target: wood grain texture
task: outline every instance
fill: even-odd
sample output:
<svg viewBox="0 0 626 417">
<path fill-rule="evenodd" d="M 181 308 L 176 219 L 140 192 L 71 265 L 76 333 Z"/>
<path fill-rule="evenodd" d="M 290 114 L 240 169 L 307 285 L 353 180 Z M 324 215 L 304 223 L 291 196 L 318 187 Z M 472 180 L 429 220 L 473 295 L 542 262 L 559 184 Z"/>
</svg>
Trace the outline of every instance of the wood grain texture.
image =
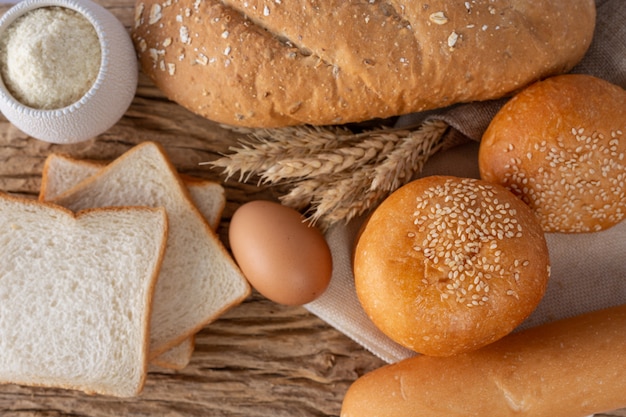
<svg viewBox="0 0 626 417">
<path fill-rule="evenodd" d="M 90 396 L 72 391 L 0 385 L 0 417 L 116 416 L 160 416 L 164 417 L 201 416 L 287 416 L 292 417 L 335 416 L 339 414 L 342 398 L 349 385 L 362 374 L 383 365 L 381 361 L 348 338 L 302 308 L 279 306 L 254 293 L 246 301 L 203 329 L 196 338 L 196 347 L 190 366 L 179 372 L 152 369 L 141 397 L 124 400 L 100 396 Z M 215 159 L 237 141 L 238 135 L 211 122 L 194 115 L 163 97 L 147 78 L 141 75 L 136 97 L 125 116 L 110 130 L 94 139 L 74 145 L 54 145 L 31 139 L 0 116 L 0 190 L 33 197 L 38 193 L 44 159 L 53 151 L 76 157 L 110 161 L 138 143 L 149 140 L 161 143 L 180 172 L 223 182 L 222 174 L 198 163 Z M 234 210 L 242 203 L 255 199 L 276 197 L 276 190 L 230 181 L 224 183 L 228 201 L 218 233 L 227 247 L 228 224 Z M 134 3 L 130 0 L 102 0 L 102 4 L 110 10 L 128 27 L 132 24 Z M 602 416 L 626 416 L 626 411 L 616 411 Z M 8 5 L 0 5 L 0 14 L 7 10 Z"/>
<path fill-rule="evenodd" d="M 10 385 L 0 386 L 0 416 L 103 416 L 126 415 L 169 416 L 317 416 L 338 414 L 343 394 L 353 380 L 366 371 L 383 364 L 350 340 L 302 308 L 279 306 L 254 293 L 249 299 L 200 332 L 196 339 L 196 348 L 191 364 L 180 372 L 153 370 L 149 375 L 143 394 L 136 399 L 120 400 L 60 390 L 19 387 Z M 43 163 L 49 152 L 61 152 L 75 157 L 109 161 L 139 142 L 150 140 L 163 144 L 176 167 L 182 172 L 200 177 L 223 181 L 222 174 L 198 163 L 216 158 L 236 141 L 236 135 L 165 100 L 146 78 L 141 77 L 137 97 L 124 118 L 109 131 L 95 139 L 75 145 L 55 145 L 33 140 L 22 133 L 4 119 L 0 119 L 0 190 L 32 197 L 38 194 Z M 253 199 L 275 197 L 272 190 L 231 181 L 224 183 L 228 202 L 217 234 L 227 244 L 227 224 L 235 209 L 244 202 Z"/>
</svg>

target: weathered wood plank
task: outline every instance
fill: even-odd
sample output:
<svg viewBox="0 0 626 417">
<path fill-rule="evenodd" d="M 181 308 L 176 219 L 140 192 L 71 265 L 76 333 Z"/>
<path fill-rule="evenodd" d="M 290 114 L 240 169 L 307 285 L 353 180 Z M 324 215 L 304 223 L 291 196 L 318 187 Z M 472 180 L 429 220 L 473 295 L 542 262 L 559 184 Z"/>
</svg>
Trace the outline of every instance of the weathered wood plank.
<svg viewBox="0 0 626 417">
<path fill-rule="evenodd" d="M 62 390 L 0 385 L 0 415 L 7 417 L 108 416 L 274 416 L 305 417 L 338 415 L 343 395 L 350 384 L 360 375 L 384 364 L 348 338 L 302 308 L 279 306 L 254 293 L 245 302 L 202 330 L 197 336 L 195 353 L 189 366 L 180 372 L 157 370 L 149 374 L 144 392 L 137 398 L 123 400 Z M 140 76 L 136 97 L 127 113 L 117 125 L 98 137 L 80 144 L 60 146 L 31 139 L 0 116 L 0 190 L 35 197 L 39 190 L 41 172 L 45 158 L 52 152 L 61 152 L 75 157 L 111 161 L 137 143 L 148 140 L 159 142 L 164 146 L 176 167 L 182 172 L 200 177 L 222 181 L 221 173 L 198 163 L 217 158 L 239 139 L 239 135 L 195 115 L 165 99 L 146 77 Z M 246 200 L 275 197 L 275 190 L 229 181 L 224 183 L 228 200 L 218 234 L 228 247 L 227 232 L 228 222 L 235 209 Z M 101 0 L 128 28 L 133 24 L 133 0 Z M 626 416 L 626 411 L 617 411 L 603 416 Z M 0 14 L 7 10 L 8 5 L 0 5 Z"/>
</svg>

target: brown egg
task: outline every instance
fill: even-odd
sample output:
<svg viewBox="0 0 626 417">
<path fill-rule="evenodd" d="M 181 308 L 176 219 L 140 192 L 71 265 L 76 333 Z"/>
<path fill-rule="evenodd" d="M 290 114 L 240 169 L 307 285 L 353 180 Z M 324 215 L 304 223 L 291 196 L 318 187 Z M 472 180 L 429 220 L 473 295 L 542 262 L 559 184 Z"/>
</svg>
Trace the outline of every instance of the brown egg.
<svg viewBox="0 0 626 417">
<path fill-rule="evenodd" d="M 254 288 L 265 297 L 277 303 L 288 305 L 302 305 L 314 300 L 324 292 L 328 285 L 332 271 L 332 260 L 330 250 L 324 237 L 318 229 L 306 222 L 302 215 L 295 210 L 274 202 L 258 200 L 244 204 L 234 213 L 229 230 L 230 245 L 235 259 L 244 274 Z"/>
</svg>

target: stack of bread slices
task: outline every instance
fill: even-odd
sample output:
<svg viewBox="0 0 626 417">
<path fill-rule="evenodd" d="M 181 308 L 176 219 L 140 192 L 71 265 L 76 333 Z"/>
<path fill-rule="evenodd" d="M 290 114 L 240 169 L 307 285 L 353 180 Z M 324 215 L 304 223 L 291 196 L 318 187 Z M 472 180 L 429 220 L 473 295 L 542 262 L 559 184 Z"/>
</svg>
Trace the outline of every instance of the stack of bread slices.
<svg viewBox="0 0 626 417">
<path fill-rule="evenodd" d="M 0 382 L 75 389 L 93 393 L 123 397 L 136 396 L 142 391 L 150 365 L 178 369 L 187 366 L 193 351 L 195 334 L 226 311 L 242 302 L 250 294 L 250 286 L 214 232 L 225 204 L 224 189 L 217 183 L 179 175 L 160 145 L 149 141 L 136 146 L 107 165 L 51 154 L 45 162 L 39 201 L 0 194 L 0 238 L 2 246 L 0 266 Z"/>
</svg>

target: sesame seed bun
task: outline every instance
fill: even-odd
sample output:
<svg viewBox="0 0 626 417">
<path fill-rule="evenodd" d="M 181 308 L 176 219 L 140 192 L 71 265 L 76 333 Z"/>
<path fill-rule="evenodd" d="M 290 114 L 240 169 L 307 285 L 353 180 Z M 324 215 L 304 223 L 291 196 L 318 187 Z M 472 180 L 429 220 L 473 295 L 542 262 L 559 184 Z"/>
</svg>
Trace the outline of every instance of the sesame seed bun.
<svg viewBox="0 0 626 417">
<path fill-rule="evenodd" d="M 539 219 L 544 231 L 570 233 L 591 232 L 606 229 L 622 221 L 626 210 L 626 91 L 608 82 L 588 75 L 572 74 L 550 78 L 532 85 L 518 94 L 505 105 L 494 118 L 482 138 L 479 153 L 480 178 L 504 185 L 530 206 Z"/>
<path fill-rule="evenodd" d="M 354 272 L 357 295 L 365 311 L 379 329 L 401 345 L 426 355 L 446 356 L 474 350 L 497 340 L 509 333 L 533 311 L 545 293 L 549 272 L 549 257 L 544 235 L 534 215 L 524 203 L 503 187 L 480 180 L 445 176 L 432 176 L 413 181 L 394 192 L 372 213 L 359 236 L 354 255 Z"/>
</svg>

